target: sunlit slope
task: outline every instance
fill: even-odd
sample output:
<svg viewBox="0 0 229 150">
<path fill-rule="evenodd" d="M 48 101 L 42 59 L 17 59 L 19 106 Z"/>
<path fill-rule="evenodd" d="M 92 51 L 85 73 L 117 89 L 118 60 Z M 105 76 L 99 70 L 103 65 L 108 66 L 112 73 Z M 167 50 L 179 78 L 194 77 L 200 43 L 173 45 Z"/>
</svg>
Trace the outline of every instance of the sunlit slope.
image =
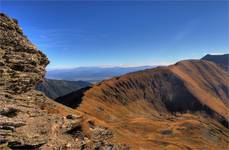
<svg viewBox="0 0 229 150">
<path fill-rule="evenodd" d="M 93 106 L 97 103 L 101 105 L 107 105 L 112 106 L 117 105 L 125 108 L 131 105 L 137 105 L 127 110 L 133 113 L 140 114 L 144 112 L 148 113 L 152 111 L 157 114 L 193 111 L 191 112 L 203 111 L 215 117 L 218 115 L 226 120 L 228 112 L 229 97 L 227 89 L 228 78 L 227 74 L 213 63 L 206 61 L 188 60 L 190 61 L 182 61 L 174 65 L 167 67 L 160 67 L 155 69 L 151 69 L 133 73 L 109 80 L 103 82 L 94 86 L 85 92 L 79 109 L 85 109 L 87 113 L 93 112 L 97 109 L 103 110 L 103 107 L 99 108 Z M 143 108 L 139 111 L 138 107 L 144 107 L 140 105 L 146 106 L 150 108 Z M 125 117 L 129 115 L 127 114 L 120 117 Z M 89 101 L 96 101 L 93 103 L 89 103 Z M 94 104 L 91 108 L 89 104 Z M 112 110 L 112 107 L 108 108 Z M 90 111 L 87 109 L 93 109 Z M 99 113 L 104 111 L 98 111 Z"/>
<path fill-rule="evenodd" d="M 228 106 L 229 108 L 229 100 L 228 85 L 229 79 L 226 72 L 225 72 L 215 64 L 211 62 L 207 61 L 198 61 L 192 60 L 194 61 L 183 61 L 178 63 L 174 66 L 171 67 L 171 69 L 180 79 L 184 81 L 185 85 L 190 92 L 199 100 L 201 104 L 206 106 L 211 110 L 222 116 L 226 119 L 228 117 L 229 111 Z"/>
<path fill-rule="evenodd" d="M 152 149 L 153 146 L 156 149 L 223 149 L 228 148 L 229 144 L 228 140 L 229 136 L 228 124 L 227 120 L 229 111 L 228 106 L 229 97 L 227 91 L 228 77 L 225 72 L 213 63 L 206 61 L 194 60 L 180 61 L 174 65 L 166 67 L 160 67 L 127 74 L 122 76 L 110 79 L 93 86 L 82 91 L 77 91 L 62 97 L 60 102 L 66 105 L 71 106 L 87 114 L 96 118 L 95 121 L 99 120 L 105 122 L 112 129 L 116 136 L 115 141 L 124 142 L 129 144 L 135 149 Z"/>
</svg>

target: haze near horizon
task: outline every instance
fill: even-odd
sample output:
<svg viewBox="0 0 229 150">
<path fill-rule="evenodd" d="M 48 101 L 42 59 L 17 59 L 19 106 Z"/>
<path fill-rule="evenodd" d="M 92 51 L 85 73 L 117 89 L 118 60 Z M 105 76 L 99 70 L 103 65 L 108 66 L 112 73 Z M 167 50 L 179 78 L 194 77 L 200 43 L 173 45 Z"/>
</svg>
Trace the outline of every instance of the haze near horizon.
<svg viewBox="0 0 229 150">
<path fill-rule="evenodd" d="M 134 66 L 157 65 L 164 65 L 173 63 L 179 60 L 193 58 L 199 59 L 208 53 L 213 54 L 228 53 L 229 29 L 229 25 L 228 21 L 229 13 L 229 1 L 149 1 L 145 2 L 133 1 L 119 2 L 103 1 L 66 1 L 6 1 L 4 0 L 0 2 L 0 10 L 8 15 L 18 19 L 21 27 L 23 28 L 24 32 L 33 43 L 49 57 L 50 63 L 48 69 L 54 69 L 70 68 L 82 66 Z"/>
</svg>

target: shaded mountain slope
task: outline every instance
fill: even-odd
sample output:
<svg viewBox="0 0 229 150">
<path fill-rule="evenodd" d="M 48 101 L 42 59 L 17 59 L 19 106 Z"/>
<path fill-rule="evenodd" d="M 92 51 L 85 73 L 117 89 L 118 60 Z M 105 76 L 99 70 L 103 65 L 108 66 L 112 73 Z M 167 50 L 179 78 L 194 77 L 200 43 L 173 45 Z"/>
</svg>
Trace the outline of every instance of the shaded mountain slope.
<svg viewBox="0 0 229 150">
<path fill-rule="evenodd" d="M 214 55 L 208 54 L 207 55 L 200 59 L 205 60 L 211 61 L 217 64 L 224 69 L 224 70 L 229 71 L 229 54 L 218 55 Z"/>
<path fill-rule="evenodd" d="M 229 111 L 228 107 L 229 101 L 228 89 L 227 84 L 229 79 L 225 72 L 215 64 L 208 61 L 194 60 L 180 61 L 174 65 L 152 69 L 131 73 L 104 81 L 91 87 L 85 92 L 77 91 L 62 97 L 57 100 L 68 106 L 72 106 L 79 110 L 84 112 L 108 123 L 113 130 L 120 138 L 116 140 L 123 140 L 130 144 L 137 149 L 141 148 L 148 149 L 153 146 L 157 149 L 218 149 L 224 149 L 229 146 L 229 142 L 227 138 L 229 137 L 228 128 L 228 117 Z M 216 130 L 220 132 L 219 134 L 210 135 L 212 130 Z M 217 140 L 222 146 L 218 146 Z M 141 140 L 134 140 L 139 137 Z M 207 140 L 208 145 L 204 144 Z"/>
<path fill-rule="evenodd" d="M 70 93 L 63 96 L 61 96 L 55 99 L 55 101 L 63 104 L 69 107 L 74 108 L 78 107 L 81 104 L 82 100 L 83 95 L 84 97 L 84 92 L 86 92 L 89 88 L 90 90 L 91 86 L 87 86 L 89 87 L 85 87 L 80 89 L 76 91 L 74 91 Z"/>
<path fill-rule="evenodd" d="M 68 94 L 72 92 L 80 89 L 91 85 L 91 83 L 83 81 L 74 81 L 58 80 L 48 79 L 44 79 L 44 81 L 36 86 L 36 88 L 37 90 L 42 92 L 48 97 L 52 99 L 54 99 L 61 96 Z"/>
</svg>

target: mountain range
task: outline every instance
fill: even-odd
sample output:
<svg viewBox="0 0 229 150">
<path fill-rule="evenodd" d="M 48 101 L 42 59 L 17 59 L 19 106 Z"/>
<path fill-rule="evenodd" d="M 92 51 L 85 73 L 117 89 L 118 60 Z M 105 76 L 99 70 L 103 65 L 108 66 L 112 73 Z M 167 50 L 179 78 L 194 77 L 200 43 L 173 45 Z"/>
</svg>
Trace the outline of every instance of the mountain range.
<svg viewBox="0 0 229 150">
<path fill-rule="evenodd" d="M 80 81 L 85 81 L 89 82 L 94 83 L 107 79 L 111 78 L 115 76 L 119 76 L 127 73 L 145 69 L 149 68 L 153 68 L 155 66 L 141 66 L 137 67 L 81 67 L 69 69 L 64 69 L 48 70 L 46 74 L 46 78 L 51 79 L 66 80 L 77 81 L 82 80 Z"/>
<path fill-rule="evenodd" d="M 86 76 L 87 73 L 87 77 L 91 76 L 91 80 L 93 78 L 95 74 L 99 75 L 100 77 L 104 77 L 100 79 L 103 79 L 110 77 L 109 78 L 127 73 L 145 69 L 148 68 L 152 68 L 154 67 L 146 66 L 142 66 L 140 67 L 124 67 L 126 68 L 118 67 L 110 68 L 90 67 L 83 67 L 74 69 L 66 70 L 58 70 L 49 72 L 49 74 L 55 73 L 56 76 L 65 76 L 65 78 L 67 78 L 67 74 L 70 74 L 72 76 Z M 43 82 L 37 85 L 36 89 L 42 92 L 47 96 L 50 98 L 55 99 L 61 96 L 63 96 L 77 90 L 92 85 L 88 82 L 84 81 L 69 81 L 63 80 L 45 79 Z M 217 64 L 223 69 L 227 71 L 229 67 L 229 54 L 219 55 L 212 55 L 208 54 L 202 58 L 200 59 L 202 60 L 206 60 L 211 61 Z M 96 77 L 98 80 L 98 76 L 96 76 L 94 81 L 96 81 Z M 73 75 L 73 74 L 81 73 L 78 75 Z"/>
<path fill-rule="evenodd" d="M 22 149 L 29 150 L 42 149 L 40 150 L 59 149 L 90 150 L 153 150 L 227 150 L 229 147 L 229 129 L 228 116 L 229 112 L 228 73 L 221 65 L 217 64 L 219 57 L 210 61 L 205 59 L 197 60 L 183 60 L 169 66 L 161 66 L 154 68 L 137 71 L 114 77 L 80 89 L 63 96 L 59 97 L 54 101 L 35 89 L 36 85 L 44 81 L 45 69 L 49 62 L 48 58 L 29 41 L 19 26 L 18 21 L 0 12 L 0 149 Z M 54 81 L 55 84 L 60 81 Z"/>
<path fill-rule="evenodd" d="M 110 127 L 117 137 L 116 141 L 128 143 L 135 149 L 150 149 L 153 147 L 157 149 L 224 149 L 229 146 L 228 141 L 229 136 L 228 127 L 229 102 L 228 83 L 229 79 L 226 72 L 213 62 L 201 60 L 186 60 L 167 67 L 159 67 L 131 73 L 104 81 L 87 88 L 69 94 L 56 99 L 56 101 L 92 116 L 95 117 L 97 122 L 103 121 Z"/>
<path fill-rule="evenodd" d="M 151 68 L 155 68 L 157 66 L 140 66 L 136 67 L 81 67 L 69 69 L 60 69 L 48 70 L 46 74 L 46 78 L 50 79 L 67 80 L 74 81 L 78 81 L 80 80 L 89 82 L 94 83 L 107 79 L 117 76 L 124 75 L 124 74 L 137 71 Z M 227 69 L 228 71 L 229 61 L 228 57 L 229 58 L 228 54 L 220 55 L 214 55 L 208 54 L 202 58 L 200 59 L 204 60 L 208 60 L 214 62 L 218 64 L 225 69 Z"/>
</svg>

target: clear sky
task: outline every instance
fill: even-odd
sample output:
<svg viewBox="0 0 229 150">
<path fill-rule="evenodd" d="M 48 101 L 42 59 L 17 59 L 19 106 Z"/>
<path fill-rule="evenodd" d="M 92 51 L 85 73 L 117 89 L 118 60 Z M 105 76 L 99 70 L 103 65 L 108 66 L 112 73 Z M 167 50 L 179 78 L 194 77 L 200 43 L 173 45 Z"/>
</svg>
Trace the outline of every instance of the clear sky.
<svg viewBox="0 0 229 150">
<path fill-rule="evenodd" d="M 196 1 L 198 0 L 186 1 L 179 0 L 173 1 L 148 1 L 144 2 L 136 1 L 96 1 L 50 1 L 16 1 L 0 0 L 0 10 L 10 16 L 17 19 L 24 32 L 34 44 L 48 56 L 51 62 L 48 68 L 65 68 L 81 66 L 126 65 L 154 65 L 171 63 L 182 59 L 193 58 L 199 58 L 208 53 L 228 53 L 229 49 L 229 1 L 223 1 L 219 0 L 211 1 Z"/>
</svg>

